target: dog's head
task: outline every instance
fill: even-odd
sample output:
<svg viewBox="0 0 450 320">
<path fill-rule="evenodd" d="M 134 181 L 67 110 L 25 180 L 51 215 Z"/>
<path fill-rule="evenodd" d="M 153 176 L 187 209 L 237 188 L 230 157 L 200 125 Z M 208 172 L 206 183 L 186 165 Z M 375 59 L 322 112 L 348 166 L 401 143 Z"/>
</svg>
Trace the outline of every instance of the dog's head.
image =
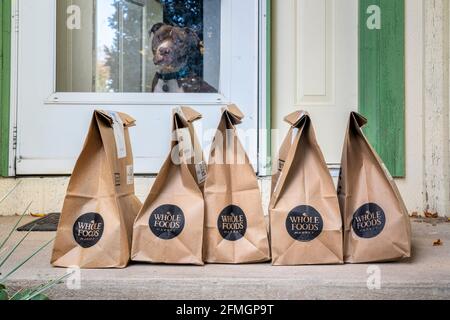
<svg viewBox="0 0 450 320">
<path fill-rule="evenodd" d="M 153 60 L 155 65 L 159 67 L 160 72 L 176 72 L 190 63 L 190 60 L 194 57 L 201 55 L 201 41 L 195 32 L 188 28 L 182 28 L 162 23 L 158 23 L 153 26 L 149 32 L 149 34 L 152 39 Z"/>
</svg>

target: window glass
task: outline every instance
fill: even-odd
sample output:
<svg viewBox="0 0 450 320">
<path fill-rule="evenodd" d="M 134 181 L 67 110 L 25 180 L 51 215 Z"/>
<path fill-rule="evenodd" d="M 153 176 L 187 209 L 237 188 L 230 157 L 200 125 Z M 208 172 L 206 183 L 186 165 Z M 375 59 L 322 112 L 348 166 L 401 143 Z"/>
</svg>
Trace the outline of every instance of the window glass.
<svg viewBox="0 0 450 320">
<path fill-rule="evenodd" d="M 147 92 L 170 93 L 214 93 L 219 91 L 220 63 L 220 23 L 221 17 L 220 0 L 57 0 L 57 49 L 56 88 L 57 92 L 95 92 L 104 93 L 125 92 L 130 93 Z"/>
</svg>

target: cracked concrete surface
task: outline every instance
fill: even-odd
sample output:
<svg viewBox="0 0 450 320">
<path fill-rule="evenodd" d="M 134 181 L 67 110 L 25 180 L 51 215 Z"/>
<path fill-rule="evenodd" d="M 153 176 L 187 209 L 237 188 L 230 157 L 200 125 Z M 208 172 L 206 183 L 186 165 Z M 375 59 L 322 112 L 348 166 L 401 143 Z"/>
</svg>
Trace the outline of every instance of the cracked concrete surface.
<svg viewBox="0 0 450 320">
<path fill-rule="evenodd" d="M 243 265 L 208 265 L 204 267 L 184 266 L 169 266 L 138 264 L 132 264 L 124 270 L 81 270 L 81 290 L 69 290 L 65 284 L 61 284 L 49 292 L 51 299 L 192 299 L 196 300 L 219 299 L 391 299 L 450 299 L 450 224 L 447 219 L 413 219 L 413 258 L 402 262 L 381 264 L 377 264 L 381 273 L 381 289 L 369 290 L 367 286 L 369 265 L 315 266 L 283 267 L 273 267 L 269 264 Z M 51 248 L 47 248 L 27 264 L 11 278 L 9 285 L 16 287 L 27 285 L 35 285 L 64 274 L 67 270 L 52 268 L 49 263 Z M 28 255 L 36 248 L 53 237 L 54 233 L 32 233 L 2 271 L 7 272 L 9 268 Z M 0 239 L 4 238 L 18 217 L 2 217 L 0 221 Z M 15 233 L 10 246 L 24 234 Z M 432 246 L 438 238 L 443 242 L 443 246 Z M 32 220 L 27 217 L 25 223 Z"/>
</svg>

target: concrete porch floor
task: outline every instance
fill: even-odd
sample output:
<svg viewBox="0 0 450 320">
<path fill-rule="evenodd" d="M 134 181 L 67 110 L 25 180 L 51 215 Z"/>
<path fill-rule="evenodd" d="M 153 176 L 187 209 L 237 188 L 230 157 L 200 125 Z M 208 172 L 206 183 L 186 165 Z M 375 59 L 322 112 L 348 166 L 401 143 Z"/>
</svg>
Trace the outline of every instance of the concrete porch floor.
<svg viewBox="0 0 450 320">
<path fill-rule="evenodd" d="M 269 264 L 245 265 L 208 265 L 204 267 L 178 266 L 166 266 L 139 264 L 134 264 L 123 270 L 81 270 L 81 290 L 69 290 L 65 284 L 61 284 L 48 293 L 51 299 L 192 299 L 197 300 L 220 299 L 408 299 L 450 299 L 450 224 L 447 219 L 429 220 L 413 219 L 413 258 L 404 262 L 384 264 L 376 264 L 381 272 L 381 289 L 369 290 L 367 286 L 368 272 L 368 265 L 318 266 L 284 267 L 273 267 Z M 12 277 L 8 284 L 13 287 L 37 285 L 44 281 L 51 280 L 65 274 L 65 270 L 52 268 L 49 263 L 51 246 L 34 258 Z M 53 237 L 53 233 L 36 233 L 31 234 L 12 258 L 2 269 L 3 273 L 29 255 L 37 248 Z M 17 217 L 0 217 L 0 240 L 4 238 L 16 221 Z M 16 232 L 9 244 L 15 243 L 23 234 Z M 438 238 L 443 242 L 443 246 L 432 246 Z M 29 222 L 33 218 L 26 218 L 24 222 Z"/>
</svg>

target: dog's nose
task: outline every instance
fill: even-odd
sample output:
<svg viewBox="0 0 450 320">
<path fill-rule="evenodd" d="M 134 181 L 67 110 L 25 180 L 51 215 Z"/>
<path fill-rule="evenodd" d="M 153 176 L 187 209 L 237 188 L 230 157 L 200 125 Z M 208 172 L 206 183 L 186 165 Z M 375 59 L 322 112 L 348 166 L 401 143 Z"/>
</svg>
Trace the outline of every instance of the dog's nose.
<svg viewBox="0 0 450 320">
<path fill-rule="evenodd" d="M 171 49 L 167 47 L 162 47 L 158 49 L 160 50 L 159 51 L 160 55 L 166 56 L 164 55 L 169 55 L 171 51 Z"/>
</svg>

